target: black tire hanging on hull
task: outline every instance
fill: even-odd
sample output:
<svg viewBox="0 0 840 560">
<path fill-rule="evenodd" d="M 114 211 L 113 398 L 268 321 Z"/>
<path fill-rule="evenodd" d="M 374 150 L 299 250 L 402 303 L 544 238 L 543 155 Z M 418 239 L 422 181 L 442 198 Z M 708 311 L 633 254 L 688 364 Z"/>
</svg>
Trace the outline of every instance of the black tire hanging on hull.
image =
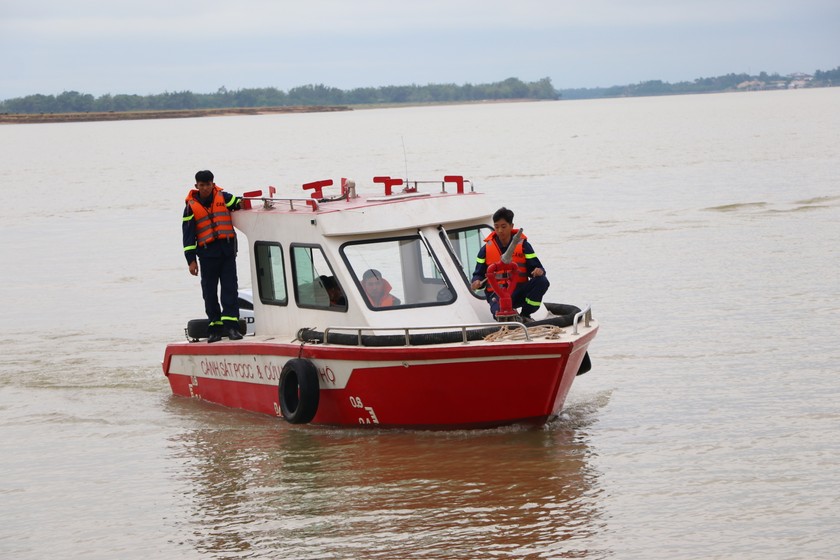
<svg viewBox="0 0 840 560">
<path fill-rule="evenodd" d="M 281 372 L 278 388 L 278 395 L 281 412 L 285 420 L 292 424 L 305 424 L 310 422 L 316 415 L 319 403 L 320 391 L 317 369 L 311 361 L 299 358 L 287 360 Z"/>
<path fill-rule="evenodd" d="M 582 375 L 590 371 L 592 366 L 590 358 L 587 350 L 584 356 L 576 376 Z"/>
</svg>

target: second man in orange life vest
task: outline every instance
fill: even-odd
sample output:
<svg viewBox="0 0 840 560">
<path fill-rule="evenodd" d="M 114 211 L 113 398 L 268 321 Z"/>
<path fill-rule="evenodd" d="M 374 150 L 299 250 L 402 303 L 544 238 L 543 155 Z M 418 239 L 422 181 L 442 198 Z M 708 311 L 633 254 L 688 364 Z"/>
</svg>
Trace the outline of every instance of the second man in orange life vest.
<svg viewBox="0 0 840 560">
<path fill-rule="evenodd" d="M 362 287 L 372 307 L 390 307 L 401 304 L 401 300 L 395 296 L 391 294 L 392 287 L 388 281 L 382 277 L 381 273 L 375 269 L 368 269 L 363 273 L 362 282 Z"/>
<path fill-rule="evenodd" d="M 205 309 L 209 322 L 208 343 L 218 342 L 224 335 L 234 341 L 242 338 L 239 328 L 238 284 L 236 266 L 237 242 L 230 212 L 240 209 L 241 199 L 224 191 L 214 183 L 214 175 L 208 169 L 195 173 L 196 187 L 187 194 L 183 218 L 183 242 L 185 255 L 191 275 L 198 275 L 200 262 L 201 283 Z M 218 294 L 221 283 L 221 307 Z"/>
<path fill-rule="evenodd" d="M 550 285 L 542 265 L 528 240 L 523 234 L 518 245 L 514 250 L 512 262 L 518 265 L 517 285 L 511 296 L 513 308 L 521 308 L 520 315 L 525 323 L 532 322 L 531 314 L 539 309 L 544 295 Z M 513 211 L 503 207 L 493 214 L 494 232 L 484 239 L 486 243 L 479 251 L 476 261 L 476 267 L 472 277 L 471 287 L 474 291 L 480 289 L 485 278 L 488 266 L 501 261 L 501 257 L 508 248 L 514 235 L 518 230 L 513 228 Z M 490 288 L 488 283 L 485 287 L 485 293 L 494 318 L 499 310 L 498 297 Z"/>
</svg>

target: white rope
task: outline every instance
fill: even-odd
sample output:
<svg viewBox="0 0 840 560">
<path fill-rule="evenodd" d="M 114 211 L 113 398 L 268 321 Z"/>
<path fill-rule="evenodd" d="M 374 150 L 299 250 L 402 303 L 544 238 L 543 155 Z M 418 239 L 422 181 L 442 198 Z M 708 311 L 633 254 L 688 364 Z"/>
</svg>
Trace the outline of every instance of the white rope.
<svg viewBox="0 0 840 560">
<path fill-rule="evenodd" d="M 512 327 L 505 325 L 499 330 L 484 337 L 484 341 L 493 342 L 504 340 L 524 340 L 526 337 L 525 331 L 521 328 L 517 327 Z M 534 338 L 559 339 L 561 334 L 565 332 L 562 328 L 550 325 L 539 325 L 532 327 L 526 327 L 529 337 Z"/>
</svg>

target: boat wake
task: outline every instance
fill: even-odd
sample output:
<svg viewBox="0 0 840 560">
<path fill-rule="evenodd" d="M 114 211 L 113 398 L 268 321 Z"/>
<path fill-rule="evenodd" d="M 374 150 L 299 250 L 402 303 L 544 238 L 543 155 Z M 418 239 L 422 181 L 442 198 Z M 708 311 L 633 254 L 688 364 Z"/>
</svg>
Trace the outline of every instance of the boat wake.
<svg viewBox="0 0 840 560">
<path fill-rule="evenodd" d="M 596 423 L 600 410 L 606 407 L 609 403 L 612 394 L 612 390 L 604 390 L 579 401 L 567 401 L 565 407 L 559 416 L 548 422 L 542 429 L 550 431 L 567 430 L 574 430 L 588 427 Z"/>
</svg>

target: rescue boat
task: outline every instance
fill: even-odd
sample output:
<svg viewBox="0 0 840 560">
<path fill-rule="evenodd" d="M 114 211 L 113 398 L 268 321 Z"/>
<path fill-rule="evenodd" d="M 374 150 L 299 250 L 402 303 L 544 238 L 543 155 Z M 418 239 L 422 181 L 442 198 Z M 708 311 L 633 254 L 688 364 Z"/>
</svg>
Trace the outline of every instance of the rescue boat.
<svg viewBox="0 0 840 560">
<path fill-rule="evenodd" d="M 385 176 L 373 178 L 373 195 L 360 195 L 353 180 L 341 179 L 339 195 L 328 197 L 323 192 L 334 180 L 306 183 L 301 198 L 279 198 L 274 187 L 243 194 L 243 209 L 232 214 L 235 228 L 247 237 L 253 290 L 253 321 L 243 339 L 206 343 L 207 320 L 189 320 L 184 341 L 167 344 L 162 368 L 174 394 L 283 418 L 292 424 L 417 429 L 469 429 L 521 424 L 541 426 L 558 416 L 575 377 L 590 370 L 588 348 L 599 328 L 590 307 L 546 303 L 527 325 L 505 304 L 514 287 L 507 270 L 488 270 L 488 276 L 503 304 L 498 317 L 492 316 L 482 290 L 473 291 L 470 285 L 476 254 L 491 230 L 490 217 L 496 208 L 462 176 L 450 175 L 435 181 L 412 181 Z"/>
</svg>

